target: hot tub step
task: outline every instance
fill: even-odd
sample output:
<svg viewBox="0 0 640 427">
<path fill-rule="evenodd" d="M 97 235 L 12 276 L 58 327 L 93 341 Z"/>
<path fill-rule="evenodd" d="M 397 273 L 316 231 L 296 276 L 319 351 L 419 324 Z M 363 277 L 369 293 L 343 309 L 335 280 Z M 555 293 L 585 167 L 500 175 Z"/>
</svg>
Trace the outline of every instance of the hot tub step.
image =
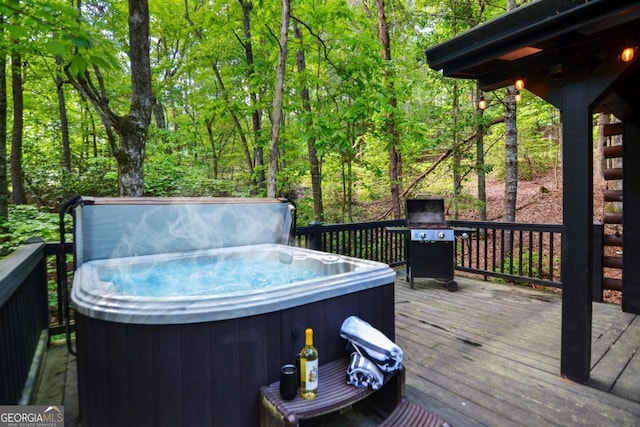
<svg viewBox="0 0 640 427">
<path fill-rule="evenodd" d="M 312 400 L 305 400 L 298 396 L 293 400 L 287 402 L 281 399 L 279 391 L 279 381 L 260 388 L 261 402 L 260 419 L 262 427 L 297 427 L 301 420 L 315 420 L 328 415 L 349 409 L 355 404 L 367 398 L 376 398 L 379 407 L 389 405 L 388 414 L 401 400 L 404 383 L 404 367 L 394 373 L 385 375 L 385 385 L 377 391 L 367 388 L 357 388 L 346 383 L 346 372 L 348 364 L 348 357 L 341 358 L 320 366 L 319 371 L 319 386 L 318 397 Z"/>
<path fill-rule="evenodd" d="M 451 427 L 448 423 L 444 421 L 436 415 L 426 410 L 420 406 L 406 399 L 404 399 L 396 408 L 390 416 L 379 425 L 381 427 L 390 427 L 394 426 L 405 427 Z"/>
</svg>

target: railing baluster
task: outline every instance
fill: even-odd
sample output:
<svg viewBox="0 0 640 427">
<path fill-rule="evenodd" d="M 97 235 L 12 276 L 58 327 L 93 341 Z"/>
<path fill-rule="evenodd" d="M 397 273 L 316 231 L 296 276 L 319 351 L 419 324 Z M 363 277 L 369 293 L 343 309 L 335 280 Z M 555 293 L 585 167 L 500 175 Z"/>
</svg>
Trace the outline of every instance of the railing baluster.
<svg viewBox="0 0 640 427">
<path fill-rule="evenodd" d="M 528 245 L 529 249 L 528 264 L 528 276 L 532 276 L 533 274 L 533 254 L 535 247 L 534 249 L 533 240 L 533 231 L 530 230 L 528 233 Z M 539 249 L 537 253 L 540 253 Z"/>
<path fill-rule="evenodd" d="M 519 244 L 518 253 L 518 275 L 522 276 L 523 274 L 523 270 L 522 272 L 523 266 L 523 234 L 522 230 L 517 230 L 518 236 L 518 246 Z"/>
<path fill-rule="evenodd" d="M 544 234 L 543 232 L 539 232 L 539 252 L 542 252 L 542 248 L 544 247 Z M 542 255 L 538 257 L 538 269 L 540 273 L 539 276 L 542 277 L 543 265 L 543 259 Z"/>
<path fill-rule="evenodd" d="M 554 278 L 554 263 L 553 265 L 554 259 L 554 240 L 555 236 L 553 232 L 550 232 L 549 251 L 549 277 L 548 275 L 549 280 L 553 280 Z"/>
</svg>

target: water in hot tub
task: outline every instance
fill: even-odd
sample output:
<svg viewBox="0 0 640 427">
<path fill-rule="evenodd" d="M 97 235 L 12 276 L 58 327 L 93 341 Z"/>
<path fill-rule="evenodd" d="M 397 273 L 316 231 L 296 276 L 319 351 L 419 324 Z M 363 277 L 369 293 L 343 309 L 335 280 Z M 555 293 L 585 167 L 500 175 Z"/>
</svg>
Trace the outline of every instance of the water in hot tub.
<svg viewBox="0 0 640 427">
<path fill-rule="evenodd" d="M 116 267 L 104 267 L 99 270 L 100 281 L 111 283 L 117 294 L 123 295 L 152 297 L 173 296 L 214 295 L 236 292 L 244 292 L 257 290 L 271 286 L 280 285 L 313 279 L 327 275 L 321 270 L 310 268 L 308 264 L 287 263 L 277 259 L 223 258 L 213 256 L 169 259 L 165 261 L 139 264 L 135 263 Z"/>
</svg>

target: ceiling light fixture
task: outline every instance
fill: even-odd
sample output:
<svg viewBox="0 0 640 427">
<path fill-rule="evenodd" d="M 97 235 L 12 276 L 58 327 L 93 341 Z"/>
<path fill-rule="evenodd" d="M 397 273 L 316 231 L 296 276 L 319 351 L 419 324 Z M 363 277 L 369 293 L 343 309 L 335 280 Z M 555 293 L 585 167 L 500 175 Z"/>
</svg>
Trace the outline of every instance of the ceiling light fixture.
<svg viewBox="0 0 640 427">
<path fill-rule="evenodd" d="M 485 110 L 487 106 L 487 104 L 484 96 L 482 96 L 479 98 L 478 105 L 478 109 L 483 110 Z"/>
<path fill-rule="evenodd" d="M 635 55 L 635 47 L 627 47 L 622 50 L 620 57 L 621 61 L 625 62 L 626 63 L 630 62 L 634 59 Z"/>
</svg>

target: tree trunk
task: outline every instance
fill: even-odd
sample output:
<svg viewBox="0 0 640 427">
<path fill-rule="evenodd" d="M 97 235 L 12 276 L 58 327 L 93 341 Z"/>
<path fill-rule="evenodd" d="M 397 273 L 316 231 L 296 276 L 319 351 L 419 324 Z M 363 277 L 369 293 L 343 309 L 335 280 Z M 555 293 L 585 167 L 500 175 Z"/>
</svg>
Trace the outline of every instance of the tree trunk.
<svg viewBox="0 0 640 427">
<path fill-rule="evenodd" d="M 162 103 L 156 102 L 153 107 L 153 116 L 155 119 L 156 126 L 160 129 L 164 129 L 163 130 L 167 129 L 166 117 L 165 114 L 164 107 Z"/>
<path fill-rule="evenodd" d="M 515 86 L 509 86 L 506 91 L 505 102 L 505 184 L 504 207 L 504 213 L 503 220 L 506 222 L 515 222 L 517 197 L 518 175 L 518 149 L 517 136 L 516 115 Z"/>
<path fill-rule="evenodd" d="M 518 174 L 518 150 L 516 117 L 516 104 L 515 97 L 516 89 L 513 85 L 506 88 L 505 103 L 505 182 L 504 213 L 503 220 L 507 222 L 515 222 L 517 198 Z M 515 0 L 507 0 L 507 12 L 516 8 Z"/>
<path fill-rule="evenodd" d="M 3 49 L 1 50 L 0 59 L 0 218 L 8 218 L 8 204 L 9 198 L 7 182 L 7 149 L 6 145 L 7 137 L 7 95 L 6 56 Z M 4 16 L 0 15 L 0 39 L 4 40 Z"/>
<path fill-rule="evenodd" d="M 121 196 L 137 197 L 142 196 L 144 188 L 144 153 L 147 133 L 151 118 L 154 101 L 152 91 L 150 62 L 149 17 L 148 0 L 129 0 L 129 56 L 131 64 L 131 78 L 132 88 L 131 107 L 128 115 L 122 120 L 117 121 L 114 126 L 120 137 L 120 149 L 117 154 L 120 190 Z"/>
<path fill-rule="evenodd" d="M 477 107 L 477 101 L 476 104 L 476 115 L 477 119 L 476 134 L 476 163 L 477 185 L 477 196 L 480 204 L 478 208 L 478 220 L 485 221 L 487 217 L 486 200 L 486 179 L 484 155 L 484 140 L 485 128 L 482 120 L 483 116 L 484 110 Z M 482 95 L 482 92 L 478 84 L 476 84 L 476 97 L 478 101 Z"/>
<path fill-rule="evenodd" d="M 347 175 L 346 199 L 347 203 L 345 203 L 346 209 L 346 214 L 347 222 L 353 222 L 353 164 L 353 160 L 350 155 L 347 164 Z"/>
<path fill-rule="evenodd" d="M 121 197 L 139 197 L 143 195 L 144 189 L 144 179 L 143 175 L 144 157 L 145 135 L 140 134 L 135 131 L 125 131 L 119 130 L 120 138 L 120 148 L 116 156 L 118 168 L 119 186 Z"/>
<path fill-rule="evenodd" d="M 284 80 L 288 40 L 288 30 L 290 18 L 290 0 L 282 0 L 282 18 L 279 45 L 279 55 L 276 73 L 276 81 L 274 91 L 271 138 L 270 143 L 268 181 L 267 191 L 268 197 L 276 197 L 277 189 L 277 178 L 279 155 L 279 134 L 282 118 L 282 109 L 284 85 Z"/>
<path fill-rule="evenodd" d="M 27 202 L 24 190 L 23 183 L 24 179 L 22 165 L 23 122 L 23 112 L 24 108 L 23 93 L 22 66 L 22 60 L 19 53 L 15 52 L 11 56 L 13 107 L 13 119 L 11 159 L 12 194 L 14 204 L 19 205 Z"/>
<path fill-rule="evenodd" d="M 452 143 L 453 167 L 453 218 L 458 220 L 459 207 L 458 198 L 462 180 L 461 175 L 461 162 L 462 152 L 461 145 L 459 141 L 458 131 L 459 103 L 459 90 L 458 80 L 453 80 L 453 94 L 452 99 L 453 103 L 452 107 L 453 125 L 453 139 Z"/>
<path fill-rule="evenodd" d="M 205 119 L 208 137 L 212 152 L 212 159 L 213 179 L 216 180 L 218 179 L 219 167 L 219 163 L 220 157 L 216 148 L 214 133 L 213 125 L 214 119 L 212 118 L 210 119 Z"/>
<path fill-rule="evenodd" d="M 594 155 L 594 166 L 596 179 L 601 180 L 602 178 L 606 160 L 603 154 L 603 150 L 606 145 L 606 138 L 604 132 L 604 126 L 610 124 L 610 115 L 603 113 L 598 113 L 598 128 L 597 149 Z"/>
<path fill-rule="evenodd" d="M 352 192 L 353 184 L 353 172 L 352 167 L 353 159 L 349 153 L 342 153 L 341 172 L 342 194 L 341 215 L 341 222 L 353 222 L 353 190 Z"/>
<path fill-rule="evenodd" d="M 69 135 L 68 119 L 67 115 L 65 95 L 62 76 L 60 71 L 61 61 L 60 57 L 56 55 L 56 63 L 57 67 L 56 72 L 56 83 L 58 103 L 60 120 L 63 163 L 65 168 L 69 173 L 71 170 L 71 159 Z"/>
<path fill-rule="evenodd" d="M 397 107 L 397 100 L 394 88 L 393 77 L 389 68 L 385 68 L 384 77 L 388 93 L 391 112 L 387 115 L 386 122 L 386 131 L 390 139 L 389 146 L 389 176 L 393 217 L 395 219 L 401 219 L 400 195 L 402 184 L 401 185 L 400 166 L 401 158 L 397 149 L 399 144 L 399 137 L 396 126 L 395 119 L 395 111 Z M 384 0 L 377 0 L 377 5 L 379 32 L 379 37 L 382 48 L 382 56 L 385 61 L 391 61 L 390 38 L 385 13 L 385 7 Z"/>
<path fill-rule="evenodd" d="M 137 197 L 143 195 L 144 185 L 144 153 L 148 128 L 151 120 L 152 111 L 155 100 L 152 92 L 150 63 L 149 18 L 148 0 L 129 0 L 129 53 L 132 91 L 129 112 L 126 116 L 118 116 L 109 106 L 109 98 L 104 87 L 100 86 L 100 91 L 92 85 L 88 71 L 80 75 L 72 75 L 68 66 L 64 68 L 67 76 L 76 89 L 90 100 L 103 121 L 110 145 L 118 166 L 119 195 L 126 197 Z M 98 81 L 103 82 L 98 68 L 94 67 L 94 72 Z M 113 130 L 117 132 L 119 139 L 118 146 Z"/>
<path fill-rule="evenodd" d="M 314 220 L 322 222 L 324 214 L 323 210 L 322 189 L 322 180 L 319 161 L 315 147 L 316 138 L 312 135 L 307 142 L 312 190 L 312 194 L 314 209 Z M 304 47 L 302 39 L 302 34 L 295 20 L 293 25 L 294 35 L 299 42 L 299 48 L 296 55 L 297 66 L 299 73 L 303 74 L 306 68 Z M 309 90 L 305 82 L 301 89 L 301 98 L 307 119 L 304 124 L 307 129 L 312 129 L 313 125 Z"/>
<path fill-rule="evenodd" d="M 262 110 L 259 106 L 258 95 L 254 89 L 250 86 L 250 95 L 252 110 L 252 119 L 254 146 L 254 153 L 255 167 L 257 171 L 256 176 L 256 186 L 260 189 L 265 188 L 264 154 L 260 139 L 261 132 Z M 243 26 L 245 39 L 243 43 L 247 64 L 249 69 L 248 74 L 248 80 L 251 81 L 252 77 L 255 72 L 254 67 L 254 60 L 253 58 L 250 12 L 253 8 L 252 1 L 239 0 L 243 10 Z"/>
</svg>

